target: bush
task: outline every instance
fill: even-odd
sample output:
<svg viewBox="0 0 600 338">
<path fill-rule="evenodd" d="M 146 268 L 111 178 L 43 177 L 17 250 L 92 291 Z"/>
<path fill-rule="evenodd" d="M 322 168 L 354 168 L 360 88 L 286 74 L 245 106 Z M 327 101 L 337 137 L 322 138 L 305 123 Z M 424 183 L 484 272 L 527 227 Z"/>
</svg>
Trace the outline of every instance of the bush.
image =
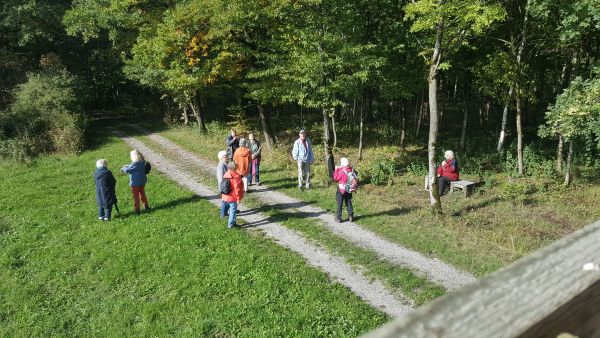
<svg viewBox="0 0 600 338">
<path fill-rule="evenodd" d="M 0 113 L 0 157 L 22 160 L 49 152 L 73 153 L 81 150 L 83 143 L 83 135 L 85 120 L 79 112 L 79 107 L 75 92 L 75 79 L 67 72 L 63 70 L 55 70 L 42 73 L 29 74 L 27 82 L 18 86 L 14 91 L 15 100 L 7 111 Z"/>
<path fill-rule="evenodd" d="M 425 164 L 417 162 L 412 162 L 408 164 L 407 168 L 407 172 L 415 176 L 421 176 L 423 177 L 428 175 L 428 168 Z"/>
<path fill-rule="evenodd" d="M 376 185 L 387 184 L 392 184 L 392 178 L 395 173 L 395 163 L 393 159 L 380 158 L 372 164 L 370 169 L 371 179 L 371 183 Z"/>
</svg>

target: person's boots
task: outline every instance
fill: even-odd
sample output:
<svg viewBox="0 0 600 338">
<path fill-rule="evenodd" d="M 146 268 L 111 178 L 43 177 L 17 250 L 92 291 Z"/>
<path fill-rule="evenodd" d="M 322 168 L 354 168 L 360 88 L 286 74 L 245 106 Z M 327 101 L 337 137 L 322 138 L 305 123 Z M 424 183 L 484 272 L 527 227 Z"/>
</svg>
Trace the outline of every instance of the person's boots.
<svg viewBox="0 0 600 338">
<path fill-rule="evenodd" d="M 353 215 L 349 215 L 348 220 L 349 222 L 353 222 L 354 218 L 353 220 Z"/>
</svg>

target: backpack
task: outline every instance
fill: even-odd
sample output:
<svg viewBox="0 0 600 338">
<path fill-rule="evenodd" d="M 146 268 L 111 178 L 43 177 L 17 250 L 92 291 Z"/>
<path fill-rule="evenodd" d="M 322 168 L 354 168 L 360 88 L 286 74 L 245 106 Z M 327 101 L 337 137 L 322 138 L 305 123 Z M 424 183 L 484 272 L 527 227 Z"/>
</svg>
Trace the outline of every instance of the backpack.
<svg viewBox="0 0 600 338">
<path fill-rule="evenodd" d="M 353 168 L 351 171 L 346 173 L 347 177 L 345 186 L 344 191 L 345 189 L 345 193 L 352 193 L 357 191 L 359 184 L 357 173 L 356 173 Z"/>
<path fill-rule="evenodd" d="M 223 178 L 220 184 L 220 193 L 223 194 L 229 194 L 231 191 L 231 186 L 230 179 L 228 178 Z"/>
<path fill-rule="evenodd" d="M 145 169 L 144 167 L 145 173 L 145 174 L 149 174 L 152 168 L 152 167 L 150 163 L 146 161 L 145 164 Z"/>
</svg>

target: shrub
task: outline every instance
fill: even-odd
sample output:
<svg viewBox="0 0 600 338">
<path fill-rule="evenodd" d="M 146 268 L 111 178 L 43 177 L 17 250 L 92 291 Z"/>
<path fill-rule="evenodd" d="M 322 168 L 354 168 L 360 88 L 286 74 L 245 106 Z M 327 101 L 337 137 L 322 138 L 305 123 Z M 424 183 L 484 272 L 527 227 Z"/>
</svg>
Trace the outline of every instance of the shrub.
<svg viewBox="0 0 600 338">
<path fill-rule="evenodd" d="M 26 82 L 18 86 L 14 91 L 15 100 L 8 110 L 0 114 L 0 156 L 6 158 L 14 158 L 20 160 L 53 151 L 67 153 L 78 152 L 82 147 L 85 120 L 79 112 L 78 101 L 75 92 L 75 79 L 67 72 L 63 70 L 54 70 L 41 73 L 29 74 Z"/>
<path fill-rule="evenodd" d="M 425 164 L 417 162 L 412 162 L 408 164 L 407 168 L 407 172 L 415 176 L 426 176 L 428 173 L 428 168 Z"/>
<path fill-rule="evenodd" d="M 387 184 L 392 184 L 392 178 L 395 173 L 395 163 L 393 159 L 380 158 L 374 162 L 371 166 L 370 170 L 371 178 L 371 183 L 376 185 Z"/>
</svg>

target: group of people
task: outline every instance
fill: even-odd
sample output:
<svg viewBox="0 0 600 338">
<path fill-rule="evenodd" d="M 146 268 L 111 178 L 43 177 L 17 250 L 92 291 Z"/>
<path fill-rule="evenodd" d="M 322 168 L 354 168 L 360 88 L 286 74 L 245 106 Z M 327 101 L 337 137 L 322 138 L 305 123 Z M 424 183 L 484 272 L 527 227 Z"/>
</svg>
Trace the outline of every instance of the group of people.
<svg viewBox="0 0 600 338">
<path fill-rule="evenodd" d="M 100 221 L 110 221 L 112 213 L 113 206 L 117 206 L 118 201 L 116 195 L 116 180 L 112 173 L 108 168 L 108 162 L 104 159 L 100 159 L 96 161 L 96 169 L 93 175 L 96 189 L 96 199 L 98 207 L 98 216 Z M 145 186 L 147 182 L 147 175 L 149 171 L 149 166 L 140 152 L 136 150 L 130 151 L 131 163 L 122 167 L 121 172 L 129 174 L 129 184 L 131 189 L 134 201 L 134 213 L 140 214 L 140 199 L 146 212 L 150 210 L 145 191 Z"/>
<path fill-rule="evenodd" d="M 236 131 L 232 129 L 226 141 L 227 149 L 219 152 L 217 156 L 219 161 L 216 170 L 216 176 L 219 190 L 222 194 L 220 212 L 220 218 L 228 217 L 227 229 L 232 229 L 237 226 L 236 221 L 238 205 L 252 184 L 260 185 L 261 143 L 250 133 L 247 138 L 239 138 Z M 336 194 L 337 209 L 335 218 L 336 222 L 342 222 L 342 208 L 345 203 L 349 222 L 354 221 L 354 215 L 352 201 L 352 194 L 356 189 L 357 175 L 347 158 L 340 158 L 340 165 L 335 168 L 332 179 L 337 183 Z M 98 216 L 101 221 L 107 221 L 111 220 L 112 208 L 118 203 L 115 191 L 116 180 L 112 173 L 107 167 L 107 162 L 104 158 L 96 161 L 96 170 L 93 175 L 96 187 L 96 197 L 98 208 Z M 140 213 L 140 200 L 143 205 L 145 211 L 150 210 L 145 192 L 145 187 L 149 170 L 149 165 L 139 151 L 133 149 L 130 153 L 131 163 L 122 167 L 121 171 L 129 175 L 131 189 L 134 201 L 134 210 L 136 214 Z M 299 190 L 310 189 L 311 166 L 314 162 L 314 156 L 310 140 L 306 136 L 306 131 L 300 130 L 298 139 L 294 142 L 292 150 L 292 158 L 297 162 L 298 170 L 298 186 Z M 445 159 L 437 169 L 440 196 L 444 195 L 451 181 L 456 181 L 460 178 L 458 164 L 451 149 L 444 153 Z M 224 180 L 229 182 L 225 191 L 222 184 Z"/>
<path fill-rule="evenodd" d="M 228 216 L 227 229 L 237 228 L 236 220 L 238 205 L 248 191 L 248 186 L 252 184 L 253 178 L 257 185 L 260 185 L 259 173 L 261 154 L 261 147 L 259 142 L 255 139 L 253 134 L 248 134 L 248 139 L 238 138 L 236 130 L 231 130 L 226 142 L 227 150 L 221 151 L 217 154 L 219 162 L 216 169 L 217 184 L 222 194 L 220 213 L 221 218 Z M 353 221 L 352 193 L 356 187 L 350 187 L 350 180 L 357 177 L 347 158 L 341 158 L 340 166 L 336 167 L 333 178 L 338 185 L 336 192 L 337 210 L 335 220 L 341 222 L 342 206 L 346 205 L 349 221 Z M 293 143 L 292 158 L 297 162 L 298 170 L 298 186 L 299 190 L 310 189 L 311 166 L 314 162 L 314 156 L 310 140 L 306 136 L 306 131 L 300 130 L 298 139 Z M 223 180 L 228 180 L 227 188 L 222 188 Z"/>
</svg>

